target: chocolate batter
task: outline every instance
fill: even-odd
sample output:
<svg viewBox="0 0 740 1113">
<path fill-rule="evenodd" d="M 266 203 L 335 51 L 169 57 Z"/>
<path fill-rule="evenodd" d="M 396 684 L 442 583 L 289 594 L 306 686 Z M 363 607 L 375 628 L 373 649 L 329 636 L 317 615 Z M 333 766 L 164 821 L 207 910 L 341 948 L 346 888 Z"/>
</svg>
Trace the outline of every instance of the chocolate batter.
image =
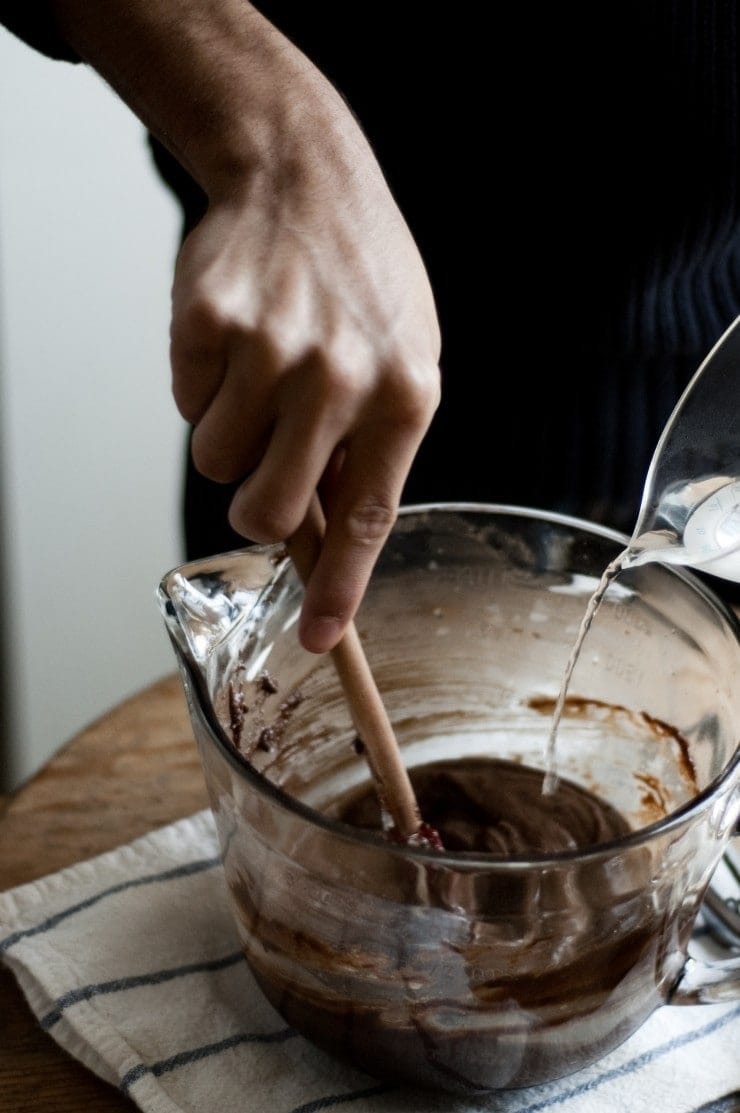
<svg viewBox="0 0 740 1113">
<path fill-rule="evenodd" d="M 555 793 L 542 795 L 543 774 L 537 770 L 510 761 L 470 758 L 460 761 L 444 761 L 410 769 L 409 774 L 424 820 L 439 832 L 444 848 L 449 851 L 472 851 L 502 857 L 548 854 L 588 847 L 618 838 L 630 832 L 628 824 L 609 804 L 574 783 L 560 778 Z M 332 808 L 332 814 L 344 822 L 363 828 L 381 830 L 381 814 L 374 786 L 369 786 Z"/>
<path fill-rule="evenodd" d="M 623 1040 L 664 997 L 679 968 L 676 957 L 685 946 L 690 921 L 655 905 L 650 883 L 655 867 L 650 850 L 638 844 L 619 854 L 527 863 L 526 857 L 592 847 L 628 833 L 628 823 L 606 802 L 562 778 L 554 795 L 542 795 L 543 773 L 518 763 L 497 760 L 467 759 L 430 764 L 409 771 L 424 816 L 439 830 L 446 850 L 476 854 L 467 867 L 433 855 L 419 859 L 326 837 L 319 829 L 305 834 L 286 871 L 261 869 L 259 845 L 227 875 L 244 930 L 245 954 L 263 990 L 288 1023 L 322 1047 L 375 1076 L 466 1093 L 532 1085 L 581 1068 Z M 331 806 L 330 816 L 360 827 L 382 829 L 375 789 L 370 784 Z"/>
</svg>

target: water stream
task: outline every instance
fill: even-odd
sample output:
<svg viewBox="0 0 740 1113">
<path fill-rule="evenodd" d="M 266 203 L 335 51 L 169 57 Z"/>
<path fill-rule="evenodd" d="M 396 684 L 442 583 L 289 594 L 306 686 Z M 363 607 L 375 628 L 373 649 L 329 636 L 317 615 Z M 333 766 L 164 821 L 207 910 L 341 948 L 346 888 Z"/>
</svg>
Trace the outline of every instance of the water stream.
<svg viewBox="0 0 740 1113">
<path fill-rule="evenodd" d="M 571 679 L 584 641 L 609 586 L 621 570 L 631 552 L 628 546 L 608 565 L 602 574 L 596 589 L 589 600 L 567 662 L 558 697 L 555 706 L 545 752 L 545 776 L 542 788 L 543 794 L 548 795 L 556 791 L 558 780 L 556 766 L 556 738 Z"/>
</svg>

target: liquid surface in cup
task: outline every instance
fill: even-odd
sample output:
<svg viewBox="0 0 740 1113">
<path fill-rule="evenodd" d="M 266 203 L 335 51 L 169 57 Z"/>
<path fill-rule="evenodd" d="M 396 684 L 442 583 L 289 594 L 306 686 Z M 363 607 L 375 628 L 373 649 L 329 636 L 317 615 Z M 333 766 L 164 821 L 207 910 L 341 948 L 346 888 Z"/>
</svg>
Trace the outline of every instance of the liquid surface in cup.
<svg viewBox="0 0 740 1113">
<path fill-rule="evenodd" d="M 618 838 L 630 832 L 630 824 L 610 804 L 584 788 L 561 778 L 553 792 L 543 795 L 543 772 L 512 761 L 468 758 L 430 763 L 410 770 L 409 775 L 423 815 L 439 832 L 446 851 L 475 851 L 498 857 L 538 855 L 585 848 Z M 381 830 L 383 825 L 380 805 L 374 786 L 370 784 L 334 804 L 331 809 L 332 816 L 357 827 Z"/>
<path fill-rule="evenodd" d="M 488 700 L 481 714 L 476 702 L 480 695 L 489 696 L 486 686 L 467 673 L 449 686 L 435 678 L 435 703 L 428 708 L 420 704 L 414 683 L 418 676 L 395 669 L 384 690 L 393 713 L 405 763 L 411 774 L 423 764 L 445 760 L 479 760 L 518 767 L 542 768 L 543 737 L 557 715 L 559 725 L 557 781 L 562 778 L 609 803 L 633 831 L 657 822 L 693 798 L 700 789 L 689 740 L 671 725 L 643 711 L 570 694 L 559 704 L 554 696 L 537 692 L 522 700 Z M 235 745 L 268 780 L 313 809 L 336 816 L 338 803 L 371 784 L 367 760 L 347 713 L 331 662 L 321 660 L 299 689 L 283 694 L 276 680 L 261 674 L 256 680 L 230 684 L 223 708 Z M 245 728 L 245 708 L 250 708 L 255 721 Z M 274 702 L 269 718 L 262 713 L 266 699 Z M 437 824 L 420 809 L 431 827 Z M 544 786 L 540 771 L 538 791 Z"/>
</svg>

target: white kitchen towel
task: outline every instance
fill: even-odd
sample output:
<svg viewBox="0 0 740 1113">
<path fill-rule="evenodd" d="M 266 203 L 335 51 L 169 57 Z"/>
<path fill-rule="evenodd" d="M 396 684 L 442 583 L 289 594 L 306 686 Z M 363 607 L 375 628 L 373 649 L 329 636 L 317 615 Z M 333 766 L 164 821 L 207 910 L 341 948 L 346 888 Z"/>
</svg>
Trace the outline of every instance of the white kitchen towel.
<svg viewBox="0 0 740 1113">
<path fill-rule="evenodd" d="M 384 1084 L 338 1063 L 291 1030 L 263 998 L 242 957 L 231 916 L 212 815 L 208 809 L 110 852 L 0 895 L 0 955 L 15 974 L 39 1022 L 66 1050 L 123 1092 L 147 1113 L 310 1113 L 346 1107 L 352 1113 L 550 1113 L 653 1113 L 657 1110 L 688 1113 L 711 1101 L 717 1113 L 737 1107 L 718 1098 L 740 1088 L 740 1004 L 659 1008 L 636 1035 L 592 1067 L 552 1084 L 472 1099 Z M 706 947 L 700 932 L 696 947 Z"/>
</svg>

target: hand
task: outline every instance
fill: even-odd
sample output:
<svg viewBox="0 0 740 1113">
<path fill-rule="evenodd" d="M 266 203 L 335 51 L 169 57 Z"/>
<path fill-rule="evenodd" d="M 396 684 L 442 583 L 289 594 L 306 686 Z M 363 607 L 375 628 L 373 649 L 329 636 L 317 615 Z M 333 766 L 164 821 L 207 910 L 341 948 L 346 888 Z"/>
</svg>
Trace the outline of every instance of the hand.
<svg viewBox="0 0 740 1113">
<path fill-rule="evenodd" d="M 194 464 L 206 477 L 225 483 L 245 477 L 231 505 L 230 523 L 244 537 L 259 542 L 285 541 L 300 527 L 315 489 L 320 491 L 327 521 L 324 545 L 307 587 L 300 625 L 300 638 L 307 649 L 322 653 L 334 647 L 358 607 L 376 559 L 394 521 L 406 475 L 439 401 L 439 333 L 432 295 L 422 260 L 366 143 L 353 121 L 315 123 L 320 151 L 308 135 L 288 166 L 258 167 L 236 195 L 213 196 L 206 216 L 184 243 L 175 271 L 171 346 L 174 397 L 183 416 L 195 426 L 192 442 Z"/>
<path fill-rule="evenodd" d="M 320 491 L 327 522 L 324 544 L 306 590 L 299 635 L 307 649 L 322 653 L 334 647 L 359 605 L 377 556 L 395 519 L 404 481 L 439 400 L 439 333 L 432 293 L 419 253 L 366 140 L 346 103 L 314 65 L 246 0 L 105 0 L 51 0 L 56 22 L 68 42 L 97 69 L 203 189 L 210 202 L 206 215 L 182 246 L 174 277 L 171 340 L 174 397 L 181 412 L 193 425 L 193 462 L 206 477 L 225 482 L 244 479 L 230 509 L 231 524 L 248 539 L 265 542 L 286 541 L 300 525 L 315 489 Z"/>
</svg>

